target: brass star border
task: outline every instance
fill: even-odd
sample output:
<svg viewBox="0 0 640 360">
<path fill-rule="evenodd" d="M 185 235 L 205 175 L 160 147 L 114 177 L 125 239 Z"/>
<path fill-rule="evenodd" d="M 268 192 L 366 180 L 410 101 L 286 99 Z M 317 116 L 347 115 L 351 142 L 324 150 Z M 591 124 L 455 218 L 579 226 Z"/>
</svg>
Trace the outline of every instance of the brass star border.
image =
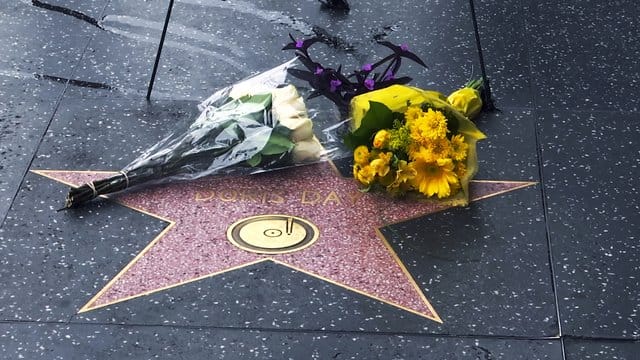
<svg viewBox="0 0 640 360">
<path fill-rule="evenodd" d="M 415 202 L 392 199 L 380 194 L 348 193 L 345 189 L 356 189 L 352 179 L 338 176 L 334 167 L 321 164 L 251 176 L 229 177 L 208 177 L 185 184 L 171 184 L 108 197 L 123 206 L 163 221 L 169 224 L 77 312 L 82 313 L 180 286 L 267 261 L 272 262 L 434 321 L 443 322 L 408 270 L 379 229 L 386 226 L 421 217 L 450 207 L 437 202 Z M 181 279 L 170 280 L 166 283 L 154 283 L 153 275 L 137 269 L 141 263 L 165 260 L 161 250 L 153 252 L 182 225 L 187 225 L 172 208 L 176 208 L 177 199 L 187 196 L 190 202 L 189 210 L 214 208 L 214 213 L 231 205 L 239 205 L 230 211 L 233 215 L 229 221 L 206 222 L 217 227 L 218 232 L 243 217 L 259 214 L 282 213 L 290 209 L 289 214 L 309 219 L 318 209 L 308 210 L 290 199 L 288 194 L 278 192 L 278 184 L 290 181 L 290 188 L 298 188 L 297 199 L 312 205 L 341 211 L 328 212 L 331 221 L 350 219 L 354 222 L 346 225 L 369 227 L 352 235 L 334 231 L 335 224 L 317 224 L 321 232 L 321 240 L 306 249 L 291 254 L 275 255 L 250 254 L 238 248 L 223 250 L 239 259 L 216 267 L 198 263 L 199 269 Z M 391 278 L 389 282 L 398 288 L 385 288 L 353 270 L 339 270 L 339 266 L 354 263 L 363 266 L 357 255 L 332 253 L 333 248 L 343 246 L 342 236 L 364 242 L 358 250 L 375 252 L 373 262 L 393 269 L 378 269 Z M 534 185 L 538 182 L 473 180 L 471 201 L 477 201 Z M 115 173 L 106 171 L 31 170 L 36 174 L 70 186 Z M 231 194 L 238 198 L 238 192 L 213 192 L 224 182 L 258 191 L 241 195 L 244 201 L 231 202 Z M 148 286 L 129 289 L 121 284 L 126 276 Z M 184 238 L 213 246 L 196 234 L 186 232 Z M 329 257 L 332 264 L 318 263 L 314 256 Z M 214 247 L 226 246 L 217 239 Z M 200 224 L 201 218 L 186 218 Z M 367 267 L 355 269 L 369 272 L 373 270 Z M 376 214 L 380 215 L 362 218 L 362 214 Z M 323 222 L 322 217 L 316 217 L 312 222 Z M 258 208 L 247 212 L 247 208 Z M 224 231 L 218 237 L 226 236 Z"/>
</svg>

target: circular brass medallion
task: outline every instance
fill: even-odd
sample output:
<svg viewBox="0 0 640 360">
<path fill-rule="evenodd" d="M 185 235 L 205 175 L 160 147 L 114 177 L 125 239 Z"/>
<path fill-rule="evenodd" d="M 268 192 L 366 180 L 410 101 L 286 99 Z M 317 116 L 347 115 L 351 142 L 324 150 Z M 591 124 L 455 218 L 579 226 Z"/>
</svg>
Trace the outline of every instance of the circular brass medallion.
<svg viewBox="0 0 640 360">
<path fill-rule="evenodd" d="M 293 216 L 277 214 L 273 215 L 263 215 L 250 217 L 237 221 L 228 228 L 227 235 L 228 240 L 236 246 L 244 250 L 256 253 L 269 254 L 277 254 L 288 253 L 301 250 L 313 244 L 317 239 L 319 235 L 319 230 L 315 225 L 307 220 Z"/>
</svg>

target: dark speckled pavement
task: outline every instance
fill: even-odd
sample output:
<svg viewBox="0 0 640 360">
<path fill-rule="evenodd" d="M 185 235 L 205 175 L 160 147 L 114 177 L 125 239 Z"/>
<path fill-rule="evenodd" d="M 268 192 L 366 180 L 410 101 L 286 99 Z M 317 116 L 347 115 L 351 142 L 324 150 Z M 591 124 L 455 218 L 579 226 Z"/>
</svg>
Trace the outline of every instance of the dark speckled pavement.
<svg viewBox="0 0 640 360">
<path fill-rule="evenodd" d="M 324 60 L 356 67 L 382 50 L 374 42 L 375 37 L 408 44 L 430 67 L 406 66 L 417 86 L 449 92 L 480 72 L 468 0 L 434 1 L 350 0 L 350 13 L 326 9 L 317 1 L 176 0 L 151 102 L 144 99 L 169 0 L 0 0 L 0 359 L 416 359 L 525 360 L 640 359 L 640 98 L 637 94 L 640 83 L 640 9 L 634 0 L 475 0 L 481 42 L 498 112 L 482 114 L 476 124 L 489 138 L 479 143 L 480 170 L 476 179 L 526 184 L 485 197 L 467 207 L 430 211 L 402 222 L 379 220 L 388 225 L 379 230 L 398 270 L 425 310 L 407 300 L 389 301 L 382 290 L 345 284 L 340 276 L 356 276 L 361 267 L 331 276 L 314 273 L 318 268 L 268 258 L 214 274 L 184 275 L 180 284 L 92 306 L 133 264 L 152 254 L 174 223 L 149 211 L 135 211 L 123 201 L 98 201 L 75 211 L 57 212 L 69 187 L 43 171 L 117 171 L 182 121 L 198 115 L 196 104 L 213 90 L 288 60 L 291 54 L 279 51 L 289 36 L 331 35 L 334 47 L 318 47 Z M 156 251 L 171 269 L 195 268 L 194 259 L 207 262 L 206 251 L 184 255 L 171 247 Z M 341 269 L 353 265 L 343 253 L 332 257 L 328 247 L 324 261 Z M 354 247 L 353 255 L 372 256 L 371 248 Z M 363 222 L 346 217 L 344 228 L 355 228 Z M 343 201 L 328 193 L 322 205 Z M 140 202 L 152 197 L 143 192 L 131 195 Z M 192 240 L 185 230 L 184 241 Z"/>
</svg>

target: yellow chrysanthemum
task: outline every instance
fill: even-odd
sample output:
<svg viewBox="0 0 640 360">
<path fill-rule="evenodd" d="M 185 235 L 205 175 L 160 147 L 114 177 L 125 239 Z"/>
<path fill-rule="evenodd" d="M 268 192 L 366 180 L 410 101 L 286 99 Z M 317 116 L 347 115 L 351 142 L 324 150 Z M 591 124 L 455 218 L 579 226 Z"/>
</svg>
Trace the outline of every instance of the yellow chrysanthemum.
<svg viewBox="0 0 640 360">
<path fill-rule="evenodd" d="M 408 107 L 404 114 L 405 120 L 408 124 L 416 120 L 424 114 L 423 110 L 418 106 L 412 106 Z"/>
<path fill-rule="evenodd" d="M 427 148 L 423 146 L 421 146 L 417 144 L 412 144 L 409 148 L 408 153 L 409 157 L 411 160 L 415 160 L 419 159 L 424 162 L 428 162 L 435 161 L 431 156 Z"/>
<path fill-rule="evenodd" d="M 361 165 L 365 165 L 369 163 L 369 161 L 370 155 L 369 150 L 366 145 L 362 145 L 357 147 L 354 151 L 354 160 L 355 164 Z"/>
<path fill-rule="evenodd" d="M 389 173 L 390 167 L 390 161 L 393 155 L 390 151 L 386 153 L 382 153 L 378 154 L 378 158 L 371 161 L 370 165 L 374 170 L 375 174 L 381 177 L 385 176 Z"/>
<path fill-rule="evenodd" d="M 429 142 L 426 146 L 422 146 L 412 147 L 409 152 L 409 157 L 414 160 L 419 160 L 423 162 L 435 162 L 441 159 L 450 158 L 451 152 L 451 145 L 448 139 L 444 138 Z"/>
<path fill-rule="evenodd" d="M 432 156 L 438 160 L 445 158 L 449 158 L 451 153 L 451 145 L 447 138 L 442 138 L 431 142 L 427 148 L 431 152 Z"/>
<path fill-rule="evenodd" d="M 455 185 L 458 183 L 458 179 L 454 171 L 454 165 L 451 159 L 441 159 L 435 162 L 423 162 L 419 160 L 414 162 L 414 167 L 416 171 L 416 175 L 412 181 L 414 187 L 421 193 L 427 196 L 437 195 L 438 198 L 444 198 L 451 195 L 451 185 Z"/>
<path fill-rule="evenodd" d="M 454 135 L 451 139 L 450 144 L 451 142 L 451 157 L 457 161 L 461 161 L 466 160 L 469 146 L 465 141 L 464 136 L 460 135 Z"/>
<path fill-rule="evenodd" d="M 447 131 L 447 118 L 439 111 L 429 110 L 413 122 L 410 126 L 412 139 L 424 145 L 428 144 L 431 141 L 439 139 L 445 139 Z"/>
</svg>

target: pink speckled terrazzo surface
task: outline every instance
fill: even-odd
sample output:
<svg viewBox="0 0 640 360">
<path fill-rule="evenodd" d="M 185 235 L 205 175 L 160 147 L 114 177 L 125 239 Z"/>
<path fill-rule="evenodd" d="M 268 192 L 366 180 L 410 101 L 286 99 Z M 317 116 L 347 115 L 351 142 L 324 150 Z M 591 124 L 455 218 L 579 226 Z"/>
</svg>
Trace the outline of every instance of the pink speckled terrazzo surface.
<svg viewBox="0 0 640 360">
<path fill-rule="evenodd" d="M 97 307 L 205 276 L 222 272 L 265 259 L 271 259 L 389 303 L 432 318 L 437 316 L 420 290 L 375 230 L 382 226 L 441 210 L 447 207 L 437 203 L 393 199 L 380 194 L 364 194 L 358 191 L 354 180 L 339 176 L 327 163 L 250 176 L 209 177 L 190 182 L 183 182 L 143 189 L 112 198 L 123 204 L 173 221 L 175 225 L 158 238 L 156 243 L 143 254 L 87 307 Z M 285 214 L 304 218 L 315 224 L 320 230 L 319 239 L 311 246 L 301 251 L 277 255 L 262 255 L 240 250 L 226 239 L 227 228 L 236 221 L 251 216 L 264 214 Z M 471 189 L 473 200 L 521 187 L 523 183 L 511 182 L 474 182 Z M 47 171 L 46 176 L 70 183 L 77 184 L 104 176 L 96 173 Z"/>
</svg>

